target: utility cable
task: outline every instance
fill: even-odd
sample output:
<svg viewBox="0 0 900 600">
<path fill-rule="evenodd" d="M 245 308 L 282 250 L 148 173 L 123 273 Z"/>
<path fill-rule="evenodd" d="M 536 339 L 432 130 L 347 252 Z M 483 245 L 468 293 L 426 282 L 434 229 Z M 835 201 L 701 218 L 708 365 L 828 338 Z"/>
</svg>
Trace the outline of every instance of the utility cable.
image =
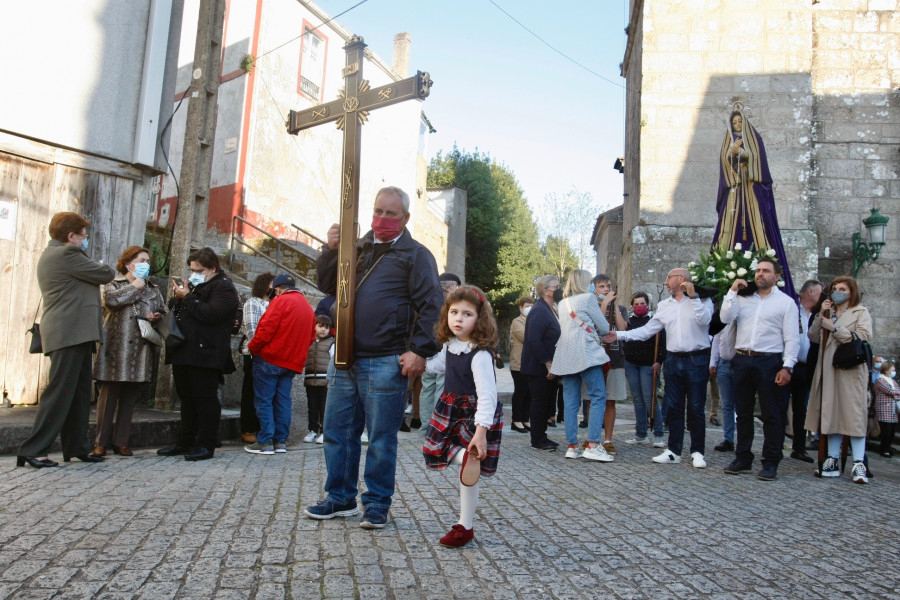
<svg viewBox="0 0 900 600">
<path fill-rule="evenodd" d="M 163 145 L 163 140 L 166 131 L 170 126 L 175 115 L 178 111 L 183 101 L 187 96 L 191 89 L 190 85 L 182 94 L 179 101 L 160 133 L 158 138 L 159 142 L 159 146 L 164 158 L 168 171 L 172 174 L 174 183 L 176 188 L 176 202 L 180 195 L 180 190 L 177 177 L 169 161 L 166 149 Z M 172 222 L 172 228 L 166 253 L 164 263 L 160 268 L 153 271 L 152 274 L 163 272 L 169 268 L 169 259 L 174 236 L 175 226 L 178 217 L 177 204 L 176 209 Z M 164 184 L 161 180 L 160 187 Z"/>
<path fill-rule="evenodd" d="M 555 47 L 535 32 L 529 28 L 499 5 L 495 0 L 487 0 L 509 18 L 549 48 L 582 69 L 611 84 L 621 88 L 627 89 L 625 86 L 606 77 L 579 62 Z"/>
<path fill-rule="evenodd" d="M 361 0 L 361 1 L 347 9 L 335 15 L 314 28 L 305 30 L 300 35 L 296 36 L 256 57 L 256 61 L 275 51 L 300 38 L 307 33 L 316 31 L 325 25 L 331 22 L 367 2 L 369 0 Z"/>
</svg>

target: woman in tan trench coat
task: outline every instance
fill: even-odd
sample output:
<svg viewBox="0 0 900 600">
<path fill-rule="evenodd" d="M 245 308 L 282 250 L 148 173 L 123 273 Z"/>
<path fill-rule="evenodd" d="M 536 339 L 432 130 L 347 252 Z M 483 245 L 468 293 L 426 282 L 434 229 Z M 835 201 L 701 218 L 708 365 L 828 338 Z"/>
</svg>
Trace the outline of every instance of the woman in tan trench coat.
<svg viewBox="0 0 900 600">
<path fill-rule="evenodd" d="M 845 371 L 831 365 L 838 346 L 851 341 L 852 333 L 870 343 L 872 338 L 872 319 L 867 309 L 861 305 L 857 283 L 852 277 L 843 276 L 835 279 L 828 287 L 828 299 L 824 301 L 821 311 L 811 324 L 808 335 L 811 341 L 820 344 L 820 354 L 813 379 L 805 428 L 828 436 L 828 456 L 821 468 L 821 476 L 826 477 L 839 477 L 838 463 L 842 436 L 850 436 L 854 464 L 851 474 L 854 483 L 868 483 L 864 462 L 868 396 L 867 392 L 868 374 L 866 363 Z M 825 330 L 829 333 L 827 343 L 821 344 Z M 821 414 L 821 432 L 819 422 Z"/>
</svg>

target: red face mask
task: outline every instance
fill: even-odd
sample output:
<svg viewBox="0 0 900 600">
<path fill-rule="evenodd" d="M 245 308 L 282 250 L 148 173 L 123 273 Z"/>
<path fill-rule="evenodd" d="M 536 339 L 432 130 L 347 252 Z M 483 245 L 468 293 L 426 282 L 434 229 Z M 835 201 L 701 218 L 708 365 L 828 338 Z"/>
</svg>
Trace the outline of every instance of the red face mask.
<svg viewBox="0 0 900 600">
<path fill-rule="evenodd" d="M 372 223 L 372 228 L 376 237 L 383 242 L 388 242 L 393 240 L 400 235 L 400 219 L 378 216 L 373 216 Z"/>
<path fill-rule="evenodd" d="M 635 315 L 640 317 L 647 316 L 649 308 L 648 305 L 634 305 L 633 310 Z"/>
</svg>

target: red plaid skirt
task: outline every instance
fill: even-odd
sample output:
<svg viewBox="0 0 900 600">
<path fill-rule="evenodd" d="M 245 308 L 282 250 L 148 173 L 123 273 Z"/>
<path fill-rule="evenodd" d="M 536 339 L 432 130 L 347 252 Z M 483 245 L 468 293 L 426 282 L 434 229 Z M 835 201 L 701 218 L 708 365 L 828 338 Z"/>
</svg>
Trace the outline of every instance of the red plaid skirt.
<svg viewBox="0 0 900 600">
<path fill-rule="evenodd" d="M 423 448 L 426 467 L 433 469 L 442 469 L 448 466 L 457 452 L 468 447 L 475 433 L 474 417 L 477 406 L 477 397 L 473 395 L 456 395 L 445 391 L 437 402 L 429 424 Z M 496 471 L 499 458 L 500 446 L 503 423 L 503 405 L 497 402 L 493 423 L 486 433 L 487 455 L 481 462 L 481 474 L 485 476 L 493 475 Z"/>
</svg>

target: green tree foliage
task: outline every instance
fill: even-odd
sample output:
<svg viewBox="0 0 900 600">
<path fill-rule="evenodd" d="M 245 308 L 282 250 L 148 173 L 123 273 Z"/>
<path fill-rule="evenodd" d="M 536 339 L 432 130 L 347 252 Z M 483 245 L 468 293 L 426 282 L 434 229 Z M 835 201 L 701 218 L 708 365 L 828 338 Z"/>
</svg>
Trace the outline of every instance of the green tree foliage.
<svg viewBox="0 0 900 600">
<path fill-rule="evenodd" d="M 544 271 L 548 274 L 553 274 L 557 276 L 562 284 L 565 284 L 566 279 L 573 270 L 579 267 L 580 258 L 571 247 L 569 242 L 566 238 L 548 235 L 544 243 L 541 248 L 543 259 Z"/>
<path fill-rule="evenodd" d="M 487 155 L 478 152 L 468 153 L 454 147 L 448 154 L 438 153 L 431 161 L 428 174 L 428 188 L 458 187 L 466 191 L 468 195 L 465 282 L 481 287 L 488 295 L 498 315 L 504 319 L 510 318 L 516 310 L 515 303 L 520 296 L 529 292 L 535 277 L 539 275 L 543 261 L 538 240 L 538 231 L 531 212 L 513 173 L 506 166 L 498 164 Z"/>
</svg>

